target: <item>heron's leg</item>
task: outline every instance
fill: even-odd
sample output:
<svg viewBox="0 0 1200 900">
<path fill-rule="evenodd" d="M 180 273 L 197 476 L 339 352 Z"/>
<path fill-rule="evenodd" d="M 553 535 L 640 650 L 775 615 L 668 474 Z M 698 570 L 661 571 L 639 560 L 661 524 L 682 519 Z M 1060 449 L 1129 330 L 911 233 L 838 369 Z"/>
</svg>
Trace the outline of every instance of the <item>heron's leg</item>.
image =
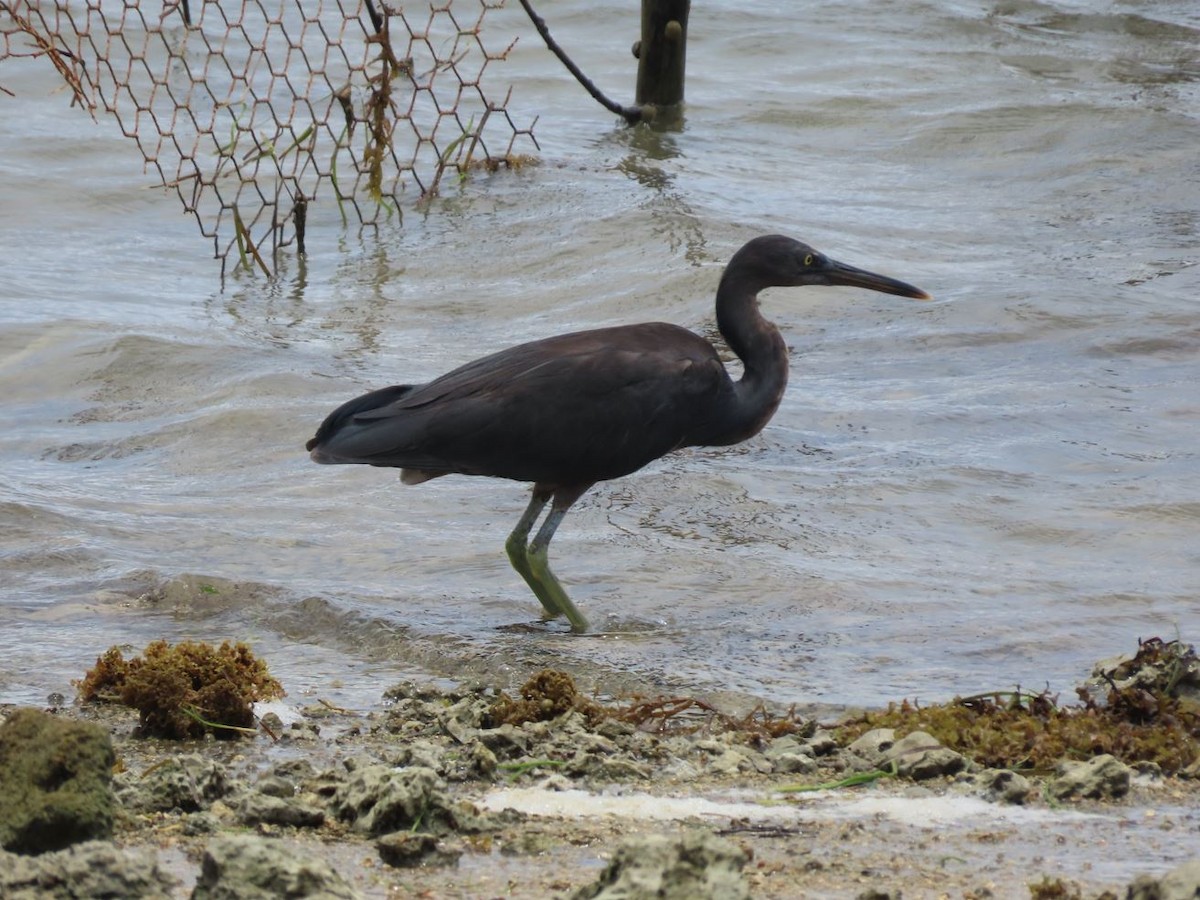
<svg viewBox="0 0 1200 900">
<path fill-rule="evenodd" d="M 569 619 L 573 633 L 585 633 L 588 629 L 587 620 L 570 599 L 565 590 L 549 567 L 548 556 L 549 543 L 571 504 L 581 494 L 582 490 L 566 498 L 560 493 L 556 493 L 552 509 L 529 546 L 527 559 L 534 579 L 540 583 L 541 590 L 533 588 L 548 609 L 547 597 L 556 605 L 558 610 Z"/>
<path fill-rule="evenodd" d="M 533 573 L 528 555 L 528 539 L 533 525 L 552 496 L 552 491 L 535 488 L 529 504 L 506 541 L 506 550 L 512 566 L 521 576 L 543 605 L 546 619 L 556 618 L 566 612 L 557 605 L 557 599 L 546 592 Z"/>
</svg>

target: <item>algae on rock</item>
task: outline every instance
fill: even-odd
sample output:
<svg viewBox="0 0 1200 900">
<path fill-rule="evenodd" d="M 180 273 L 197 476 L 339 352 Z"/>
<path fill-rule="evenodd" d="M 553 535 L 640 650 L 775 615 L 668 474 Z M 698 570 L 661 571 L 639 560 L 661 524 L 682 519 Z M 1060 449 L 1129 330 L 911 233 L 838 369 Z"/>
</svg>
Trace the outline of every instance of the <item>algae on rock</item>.
<svg viewBox="0 0 1200 900">
<path fill-rule="evenodd" d="M 108 732 L 93 724 L 67 720 L 28 707 L 15 710 L 0 727 L 0 848 L 27 855 L 59 850 L 80 842 L 111 836 L 114 804 L 110 775 L 116 758 Z"/>
</svg>

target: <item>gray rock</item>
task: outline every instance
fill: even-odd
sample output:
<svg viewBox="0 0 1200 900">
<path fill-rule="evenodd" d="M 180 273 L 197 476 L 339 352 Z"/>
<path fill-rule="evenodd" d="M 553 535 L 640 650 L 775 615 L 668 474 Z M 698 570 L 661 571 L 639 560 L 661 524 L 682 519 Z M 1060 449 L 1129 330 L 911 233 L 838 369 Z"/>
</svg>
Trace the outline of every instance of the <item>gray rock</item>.
<svg viewBox="0 0 1200 900">
<path fill-rule="evenodd" d="M 832 754 L 838 750 L 839 746 L 832 734 L 822 729 L 817 729 L 811 736 L 804 741 L 805 752 L 814 757 Z"/>
<path fill-rule="evenodd" d="M 945 747 L 929 734 L 918 731 L 909 734 L 895 743 L 884 752 L 885 768 L 894 765 L 898 775 L 920 781 L 936 777 L 956 774 L 966 768 L 967 760 L 962 755 Z"/>
<path fill-rule="evenodd" d="M 618 781 L 622 782 L 650 778 L 652 774 L 651 768 L 628 759 L 620 758 L 602 759 L 594 773 L 596 777 L 602 780 Z"/>
<path fill-rule="evenodd" d="M 864 765 L 855 768 L 882 768 L 888 763 L 887 754 L 895 743 L 895 730 L 888 728 L 879 728 L 867 732 L 857 739 L 846 748 L 849 753 L 861 760 Z"/>
<path fill-rule="evenodd" d="M 775 739 L 768 745 L 763 755 L 772 767 L 773 772 L 785 774 L 810 773 L 816 770 L 817 764 L 808 751 L 809 745 L 801 743 L 795 736 L 786 735 Z"/>
<path fill-rule="evenodd" d="M 752 761 L 746 753 L 729 748 L 709 762 L 708 769 L 712 772 L 725 775 L 732 775 L 741 772 L 748 772 L 756 770 Z"/>
<path fill-rule="evenodd" d="M 500 759 L 508 760 L 521 756 L 528 751 L 530 744 L 529 735 L 523 730 L 513 725 L 506 723 L 497 728 L 481 730 L 478 734 L 478 739 Z"/>
<path fill-rule="evenodd" d="M 557 772 L 555 772 L 537 780 L 536 785 L 539 789 L 559 792 L 572 790 L 577 786 L 569 778 Z"/>
<path fill-rule="evenodd" d="M 280 741 L 284 743 L 309 744 L 315 743 L 319 739 L 320 729 L 316 722 L 306 721 L 293 721 L 283 732 L 279 734 Z"/>
<path fill-rule="evenodd" d="M 496 772 L 498 765 L 498 760 L 495 754 L 479 740 L 473 740 L 468 746 L 467 753 L 471 772 L 483 778 L 491 778 Z"/>
<path fill-rule="evenodd" d="M 242 797 L 237 809 L 238 818 L 246 825 L 269 824 L 296 827 L 318 827 L 324 823 L 325 815 L 323 810 L 293 797 L 284 798 L 256 792 L 249 792 Z"/>
<path fill-rule="evenodd" d="M 777 756 L 795 754 L 804 752 L 798 738 L 793 735 L 785 735 L 773 739 L 767 746 L 763 752 L 768 759 L 775 759 Z"/>
<path fill-rule="evenodd" d="M 115 756 L 109 733 L 96 725 L 66 720 L 34 709 L 26 708 L 14 710 L 0 727 L 0 848 L 30 855 L 60 849 L 82 842 L 112 835 L 114 801 L 110 778 Z"/>
<path fill-rule="evenodd" d="M 615 739 L 631 737 L 636 738 L 639 733 L 635 725 L 622 719 L 612 718 L 605 718 L 595 725 L 594 732 L 611 739 Z"/>
<path fill-rule="evenodd" d="M 811 774 L 817 770 L 818 765 L 813 758 L 803 753 L 783 753 L 770 759 L 773 772 L 781 774 Z"/>
<path fill-rule="evenodd" d="M 979 773 L 974 780 L 981 788 L 983 797 L 989 800 L 1012 804 L 1023 804 L 1032 792 L 1032 785 L 1025 777 L 1013 771 L 1002 769 L 988 769 Z"/>
<path fill-rule="evenodd" d="M 306 782 L 303 788 L 305 792 L 327 800 L 332 799 L 346 782 L 348 774 L 343 765 L 319 772 Z"/>
<path fill-rule="evenodd" d="M 1129 791 L 1132 769 L 1108 754 L 1104 754 L 1083 762 L 1065 761 L 1058 766 L 1058 777 L 1045 786 L 1047 793 L 1055 799 L 1082 798 L 1119 798 Z"/>
<path fill-rule="evenodd" d="M 620 751 L 618 744 L 612 739 L 590 732 L 577 730 L 567 736 L 566 740 L 557 743 L 569 744 L 571 747 L 581 749 L 592 754 L 614 755 Z"/>
<path fill-rule="evenodd" d="M 1126 900 L 1195 900 L 1200 897 L 1200 859 L 1187 862 L 1158 879 L 1148 876 L 1140 876 L 1129 885 L 1126 894 Z"/>
<path fill-rule="evenodd" d="M 268 774 L 260 779 L 254 786 L 256 791 L 269 796 L 286 799 L 296 796 L 296 785 L 290 780 L 275 774 Z"/>
<path fill-rule="evenodd" d="M 220 831 L 222 823 L 219 817 L 208 811 L 204 811 L 182 815 L 180 826 L 183 834 L 190 836 L 212 835 Z"/>
<path fill-rule="evenodd" d="M 25 857 L 0 851 L 0 896 L 8 900 L 76 900 L 80 898 L 121 898 L 125 900 L 164 900 L 171 897 L 176 881 L 161 871 L 153 854 L 149 851 L 117 849 L 113 844 L 102 840 L 77 844 L 65 850 L 47 853 L 37 857 Z"/>
<path fill-rule="evenodd" d="M 311 762 L 303 757 L 280 762 L 273 767 L 268 777 L 283 779 L 293 784 L 316 777 L 318 772 Z"/>
<path fill-rule="evenodd" d="M 418 825 L 433 805 L 433 797 L 442 787 L 435 771 L 422 767 L 398 769 L 376 764 L 357 766 L 334 796 L 332 808 L 337 817 L 372 835 L 380 835 Z"/>
<path fill-rule="evenodd" d="M 1160 900 L 1193 900 L 1200 897 L 1200 858 L 1183 864 L 1170 871 L 1159 880 Z"/>
<path fill-rule="evenodd" d="M 399 705 L 403 701 L 417 701 L 423 703 L 441 703 L 446 696 L 446 692 L 436 685 L 428 683 L 418 683 L 411 681 L 405 681 L 397 684 L 385 691 L 383 696 L 386 701 Z"/>
<path fill-rule="evenodd" d="M 214 840 L 205 851 L 201 866 L 201 872 L 191 896 L 192 900 L 273 900 L 284 897 L 311 900 L 358 900 L 360 895 L 325 861 L 307 852 L 289 848 L 279 841 L 252 835 L 235 835 Z"/>
<path fill-rule="evenodd" d="M 395 754 L 389 754 L 389 761 L 399 767 L 417 767 L 429 769 L 444 775 L 446 751 L 439 745 L 431 741 L 423 739 L 414 739 L 407 742 L 398 749 Z"/>
<path fill-rule="evenodd" d="M 478 697 L 468 696 L 446 708 L 437 715 L 437 719 L 445 731 L 461 744 L 466 744 L 478 735 L 482 721 L 490 706 L 490 702 Z"/>
<path fill-rule="evenodd" d="M 572 900 L 736 900 L 744 900 L 751 895 L 742 871 L 748 855 L 737 844 L 703 831 L 692 831 L 679 838 L 655 835 L 628 839 L 623 842 L 597 881 L 578 890 Z"/>
<path fill-rule="evenodd" d="M 342 767 L 348 772 L 352 773 L 363 768 L 380 765 L 380 762 L 373 756 L 364 752 L 358 752 L 353 755 L 347 757 L 342 760 Z"/>
<path fill-rule="evenodd" d="M 714 755 L 719 755 L 725 752 L 729 747 L 728 742 L 709 737 L 711 738 L 703 738 L 695 741 L 694 746 L 696 750 L 705 752 Z"/>
<path fill-rule="evenodd" d="M 358 766 L 337 790 L 330 804 L 335 816 L 359 830 L 375 836 L 403 830 L 419 830 L 440 833 L 451 831 L 483 831 L 491 827 L 489 819 L 479 814 L 469 803 L 455 801 L 446 793 L 444 785 L 433 770 L 419 767 L 397 769 L 377 764 Z"/>
<path fill-rule="evenodd" d="M 232 787 L 222 766 L 198 754 L 186 754 L 168 758 L 141 776 L 124 772 L 117 780 L 117 792 L 122 805 L 135 812 L 164 812 L 176 809 L 185 812 L 198 812 L 229 793 Z"/>
</svg>

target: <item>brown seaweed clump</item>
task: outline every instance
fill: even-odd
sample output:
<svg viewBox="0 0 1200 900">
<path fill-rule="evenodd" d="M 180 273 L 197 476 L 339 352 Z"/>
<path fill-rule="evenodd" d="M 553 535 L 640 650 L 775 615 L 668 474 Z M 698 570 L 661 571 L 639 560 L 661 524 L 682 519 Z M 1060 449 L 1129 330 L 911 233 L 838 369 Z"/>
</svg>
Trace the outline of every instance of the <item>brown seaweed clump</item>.
<svg viewBox="0 0 1200 900">
<path fill-rule="evenodd" d="M 923 706 L 907 700 L 842 724 L 838 729 L 839 742 L 849 742 L 872 728 L 894 728 L 898 738 L 915 731 L 925 731 L 947 746 L 988 767 L 1048 770 L 1064 759 L 1087 759 L 1107 753 L 1128 764 L 1147 762 L 1157 764 L 1165 774 L 1176 774 L 1194 765 L 1200 757 L 1200 704 L 1186 689 L 1194 686 L 1200 666 L 1193 646 L 1154 638 L 1139 642 L 1138 653 L 1109 672 L 1100 671 L 1101 687 L 1082 687 L 1077 690 L 1082 705 L 1060 706 L 1049 692 L 1034 694 L 1018 690 L 957 698 L 945 704 Z"/>
<path fill-rule="evenodd" d="M 635 697 L 630 704 L 613 714 L 643 731 L 660 734 L 694 734 L 702 732 L 731 733 L 740 734 L 749 745 L 762 746 L 773 739 L 787 735 L 809 737 L 817 730 L 816 721 L 803 719 L 793 706 L 782 714 L 772 713 L 761 701 L 747 714 L 738 718 L 724 713 L 708 702 L 692 697 L 665 697 L 651 698 Z"/>
<path fill-rule="evenodd" d="M 284 695 L 283 687 L 269 673 L 264 663 L 255 657 L 245 644 L 224 642 L 217 649 L 208 643 L 183 641 L 174 646 L 161 639 L 148 645 L 141 656 L 126 661 L 118 647 L 109 648 L 76 686 L 82 701 L 118 702 L 138 710 L 142 735 L 175 739 L 198 738 L 210 732 L 217 738 L 229 739 L 254 726 L 252 703 Z"/>
<path fill-rule="evenodd" d="M 761 703 L 743 717 L 735 717 L 725 714 L 704 700 L 688 697 L 632 698 L 627 705 L 607 707 L 582 695 L 569 675 L 559 670 L 545 669 L 535 674 L 520 689 L 520 699 L 513 699 L 503 692 L 488 712 L 491 728 L 506 724 L 519 725 L 529 722 L 549 721 L 572 710 L 581 713 L 593 727 L 605 719 L 619 720 L 644 731 L 662 734 L 690 734 L 704 731 L 741 733 L 749 744 L 762 744 L 781 735 L 811 735 L 816 727 L 815 723 L 801 718 L 794 708 L 781 715 L 772 714 Z"/>
<path fill-rule="evenodd" d="M 602 705 L 582 695 L 568 674 L 557 670 L 545 669 L 532 676 L 520 689 L 520 699 L 515 699 L 502 692 L 489 711 L 489 717 L 493 727 L 505 724 L 520 725 L 527 722 L 550 721 L 572 710 L 578 711 L 593 725 L 607 717 L 609 713 Z"/>
</svg>

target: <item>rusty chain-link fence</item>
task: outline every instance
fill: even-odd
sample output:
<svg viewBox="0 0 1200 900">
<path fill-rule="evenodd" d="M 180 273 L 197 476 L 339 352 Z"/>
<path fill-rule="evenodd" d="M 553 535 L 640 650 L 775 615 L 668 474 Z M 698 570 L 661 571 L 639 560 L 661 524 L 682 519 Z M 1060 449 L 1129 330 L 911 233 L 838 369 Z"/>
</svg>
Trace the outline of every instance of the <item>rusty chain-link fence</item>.
<svg viewBox="0 0 1200 900">
<path fill-rule="evenodd" d="M 225 266 L 232 254 L 240 264 L 272 273 L 277 250 L 294 242 L 302 253 L 310 205 L 347 223 L 371 226 L 399 213 L 402 198 L 425 199 L 473 170 L 519 164 L 523 142 L 536 149 L 533 125 L 518 127 L 507 110 L 510 90 L 497 99 L 485 91 L 484 76 L 508 55 L 515 40 L 491 47 L 484 37 L 485 19 L 505 0 L 449 0 L 400 7 L 367 0 L 0 0 L 0 61 L 33 55 L 54 66 L 85 110 L 110 113 L 166 187 L 174 188 Z"/>
</svg>

